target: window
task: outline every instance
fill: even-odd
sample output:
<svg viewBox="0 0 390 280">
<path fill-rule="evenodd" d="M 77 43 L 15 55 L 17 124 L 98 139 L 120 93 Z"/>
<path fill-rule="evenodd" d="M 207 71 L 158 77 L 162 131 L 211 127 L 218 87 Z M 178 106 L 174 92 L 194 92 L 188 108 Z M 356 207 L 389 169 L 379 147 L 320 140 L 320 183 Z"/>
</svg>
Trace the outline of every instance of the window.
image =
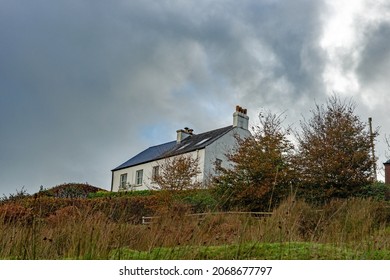
<svg viewBox="0 0 390 280">
<path fill-rule="evenodd" d="M 143 170 L 137 170 L 136 173 L 136 185 L 142 185 L 143 174 Z"/>
<path fill-rule="evenodd" d="M 154 166 L 152 170 L 152 180 L 154 183 L 159 175 L 159 166 Z"/>
<path fill-rule="evenodd" d="M 220 175 L 222 166 L 222 160 L 217 158 L 215 161 L 215 169 L 216 175 Z"/>
<path fill-rule="evenodd" d="M 211 139 L 209 138 L 205 138 L 207 139 L 204 139 L 198 142 L 196 145 L 197 146 L 202 144 Z"/>
<path fill-rule="evenodd" d="M 181 147 L 177 149 L 180 150 L 181 150 L 185 148 L 191 144 L 189 143 L 186 144 Z"/>
<path fill-rule="evenodd" d="M 121 189 L 125 189 L 127 184 L 127 173 L 123 173 L 125 174 L 121 174 L 120 177 L 120 187 Z"/>
</svg>

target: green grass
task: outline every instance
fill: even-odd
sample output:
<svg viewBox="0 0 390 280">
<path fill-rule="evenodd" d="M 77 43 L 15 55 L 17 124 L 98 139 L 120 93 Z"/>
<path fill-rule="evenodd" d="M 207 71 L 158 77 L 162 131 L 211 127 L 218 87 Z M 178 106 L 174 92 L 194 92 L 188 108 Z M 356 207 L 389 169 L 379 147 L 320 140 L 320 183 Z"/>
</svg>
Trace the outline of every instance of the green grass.
<svg viewBox="0 0 390 280">
<path fill-rule="evenodd" d="M 201 246 L 165 247 L 155 248 L 149 251 L 140 251 L 124 248 L 113 250 L 111 255 L 111 259 L 148 260 L 170 260 L 182 259 L 215 260 L 253 259 L 272 260 L 342 260 L 365 259 L 375 260 L 376 259 L 390 259 L 390 250 L 357 251 L 352 249 L 338 247 L 333 245 L 305 242 L 293 242 L 291 243 L 250 243 L 219 246 Z"/>
<path fill-rule="evenodd" d="M 92 193 L 92 192 L 88 194 L 88 198 L 92 198 L 90 199 L 97 198 L 106 198 L 125 197 L 145 196 L 149 196 L 152 195 L 156 193 L 156 191 L 150 190 L 141 190 L 137 191 L 131 191 L 115 192 L 103 191 L 99 191 Z"/>
</svg>

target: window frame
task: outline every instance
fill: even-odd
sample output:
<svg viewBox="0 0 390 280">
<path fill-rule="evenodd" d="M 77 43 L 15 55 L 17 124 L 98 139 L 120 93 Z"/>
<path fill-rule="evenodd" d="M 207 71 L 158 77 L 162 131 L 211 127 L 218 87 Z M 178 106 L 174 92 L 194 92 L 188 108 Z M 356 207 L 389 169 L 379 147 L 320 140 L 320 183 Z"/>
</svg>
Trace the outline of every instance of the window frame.
<svg viewBox="0 0 390 280">
<path fill-rule="evenodd" d="M 119 188 L 126 188 L 127 184 L 127 181 L 128 173 L 124 173 L 120 174 L 120 181 Z"/>
<path fill-rule="evenodd" d="M 136 170 L 135 179 L 135 184 L 139 186 L 142 185 L 143 181 L 143 169 L 139 169 L 141 170 Z"/>
<path fill-rule="evenodd" d="M 158 176 L 159 176 L 160 166 L 158 165 L 154 166 L 152 168 L 152 182 L 155 183 Z"/>
</svg>

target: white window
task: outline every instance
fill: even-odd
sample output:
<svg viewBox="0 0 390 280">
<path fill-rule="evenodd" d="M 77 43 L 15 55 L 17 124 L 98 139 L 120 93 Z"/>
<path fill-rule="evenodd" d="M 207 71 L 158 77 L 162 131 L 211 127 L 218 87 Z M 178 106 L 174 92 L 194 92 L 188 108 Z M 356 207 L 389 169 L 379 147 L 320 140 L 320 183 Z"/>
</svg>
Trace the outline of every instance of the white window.
<svg viewBox="0 0 390 280">
<path fill-rule="evenodd" d="M 136 185 L 142 185 L 143 175 L 143 170 L 137 170 L 136 173 Z"/>
<path fill-rule="evenodd" d="M 152 170 L 152 180 L 154 183 L 159 175 L 159 166 L 154 166 Z"/>
<path fill-rule="evenodd" d="M 124 189 L 125 187 L 126 189 L 127 181 L 127 173 L 123 173 L 125 174 L 121 174 L 120 177 L 120 188 Z"/>
</svg>

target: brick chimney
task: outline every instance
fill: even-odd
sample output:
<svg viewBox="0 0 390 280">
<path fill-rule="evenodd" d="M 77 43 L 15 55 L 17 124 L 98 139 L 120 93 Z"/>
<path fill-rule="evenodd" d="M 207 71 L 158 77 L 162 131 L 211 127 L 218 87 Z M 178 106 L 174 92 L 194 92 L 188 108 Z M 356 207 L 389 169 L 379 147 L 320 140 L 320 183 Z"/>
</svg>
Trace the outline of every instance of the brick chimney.
<svg viewBox="0 0 390 280">
<path fill-rule="evenodd" d="M 390 184 L 390 160 L 389 160 L 384 163 L 385 171 L 385 184 Z"/>
<path fill-rule="evenodd" d="M 183 128 L 185 129 L 180 129 L 176 131 L 177 133 L 177 144 L 180 144 L 182 140 L 183 140 L 192 135 L 193 135 L 193 129 L 189 129 L 188 127 Z"/>
<path fill-rule="evenodd" d="M 242 128 L 246 130 L 248 130 L 249 118 L 247 115 L 247 109 L 245 109 L 237 105 L 236 108 L 236 110 L 233 115 L 233 127 L 237 127 Z"/>
</svg>

